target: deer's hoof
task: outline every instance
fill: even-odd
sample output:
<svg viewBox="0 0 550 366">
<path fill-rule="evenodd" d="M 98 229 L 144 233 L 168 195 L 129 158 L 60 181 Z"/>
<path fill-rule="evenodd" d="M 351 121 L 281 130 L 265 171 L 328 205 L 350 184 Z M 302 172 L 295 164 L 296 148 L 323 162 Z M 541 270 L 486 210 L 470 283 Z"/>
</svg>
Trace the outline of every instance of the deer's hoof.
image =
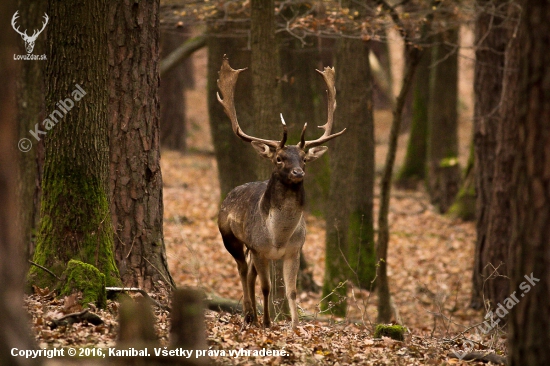
<svg viewBox="0 0 550 366">
<path fill-rule="evenodd" d="M 253 313 L 249 312 L 247 313 L 246 313 L 244 317 L 245 323 L 250 324 L 255 322 L 255 318 Z"/>
</svg>

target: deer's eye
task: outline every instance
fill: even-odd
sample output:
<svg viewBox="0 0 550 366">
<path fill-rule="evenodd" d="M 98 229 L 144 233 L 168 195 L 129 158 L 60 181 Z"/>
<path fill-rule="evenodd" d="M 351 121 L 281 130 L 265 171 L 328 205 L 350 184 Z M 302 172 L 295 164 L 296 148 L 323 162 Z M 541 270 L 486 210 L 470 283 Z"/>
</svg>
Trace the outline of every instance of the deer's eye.
<svg viewBox="0 0 550 366">
<path fill-rule="evenodd" d="M 282 163 L 282 161 L 281 157 L 277 156 L 276 161 L 278 163 Z"/>
</svg>

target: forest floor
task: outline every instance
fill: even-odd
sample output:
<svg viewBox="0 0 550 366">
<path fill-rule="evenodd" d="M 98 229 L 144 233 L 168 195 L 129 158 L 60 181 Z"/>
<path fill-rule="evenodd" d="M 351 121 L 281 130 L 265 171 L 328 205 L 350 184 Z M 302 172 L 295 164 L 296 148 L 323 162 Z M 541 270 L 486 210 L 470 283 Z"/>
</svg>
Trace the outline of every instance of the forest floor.
<svg viewBox="0 0 550 366">
<path fill-rule="evenodd" d="M 244 327 L 241 315 L 206 311 L 208 345 L 214 350 L 280 350 L 285 349 L 286 357 L 220 356 L 211 359 L 224 364 L 329 364 L 416 365 L 473 364 L 448 357 L 453 350 L 462 350 L 460 337 L 454 342 L 446 342 L 482 320 L 483 313 L 469 308 L 475 230 L 474 224 L 439 215 L 431 205 L 425 192 L 420 188 L 413 191 L 394 190 L 390 210 L 391 235 L 388 259 L 390 286 L 399 321 L 408 328 L 404 343 L 388 339 L 373 339 L 373 325 L 376 319 L 377 297 L 375 293 L 351 287 L 348 293 L 348 318 L 342 319 L 319 313 L 320 293 L 301 292 L 297 298 L 301 310 L 317 319 L 302 321 L 298 329 L 292 330 L 285 320 L 268 329 Z M 235 263 L 223 246 L 216 222 L 219 199 L 215 158 L 209 154 L 182 154 L 165 150 L 162 160 L 165 214 L 164 225 L 169 267 L 178 286 L 199 287 L 207 293 L 239 301 L 243 297 Z M 81 324 L 49 330 L 49 322 L 67 313 L 77 311 L 69 299 L 55 299 L 35 293 L 26 300 L 40 347 L 113 347 L 116 343 L 118 303 L 110 301 L 107 309 L 94 311 L 105 321 L 104 325 L 96 326 Z M 317 283 L 322 285 L 324 269 L 324 222 L 319 218 L 307 216 L 308 233 L 304 247 L 304 253 Z M 169 313 L 156 308 L 158 334 L 165 345 L 168 339 Z M 163 293 L 152 294 L 160 303 L 167 303 L 167 296 Z M 503 339 L 497 339 L 492 349 L 503 350 Z M 379 204 L 375 197 L 375 213 Z M 476 349 L 486 349 L 477 344 Z"/>
<path fill-rule="evenodd" d="M 399 322 L 408 328 L 404 343 L 388 339 L 373 339 L 373 327 L 376 317 L 377 297 L 375 293 L 351 287 L 348 292 L 348 318 L 340 319 L 319 311 L 320 293 L 303 292 L 298 295 L 299 308 L 316 320 L 303 320 L 297 330 L 291 330 L 286 321 L 281 321 L 269 329 L 243 326 L 241 315 L 206 311 L 208 345 L 214 350 L 224 350 L 228 355 L 212 357 L 213 361 L 224 364 L 335 364 L 410 365 L 473 364 L 448 357 L 454 351 L 462 351 L 462 338 L 449 342 L 461 332 L 481 321 L 483 313 L 469 309 L 475 231 L 474 224 L 438 214 L 430 203 L 424 188 L 420 186 L 415 190 L 393 190 L 390 215 L 391 233 L 388 261 L 390 286 Z M 220 198 L 215 158 L 208 151 L 197 146 L 200 151 L 187 154 L 164 150 L 162 157 L 162 168 L 164 184 L 164 231 L 170 270 L 178 286 L 199 287 L 207 293 L 239 301 L 243 297 L 235 263 L 223 246 L 216 222 Z M 81 324 L 49 330 L 49 321 L 76 310 L 70 299 L 56 299 L 36 293 L 27 299 L 35 333 L 41 347 L 112 347 L 116 343 L 118 303 L 110 301 L 107 310 L 95 310 L 106 323 L 99 326 Z M 317 284 L 322 284 L 325 263 L 324 248 L 324 221 L 309 214 L 306 218 L 308 231 L 304 252 Z M 229 350 L 285 350 L 285 357 L 251 356 L 229 356 Z M 156 308 L 158 334 L 165 345 L 168 339 L 169 313 Z M 486 348 L 478 344 L 476 348 L 503 351 L 504 337 L 488 339 L 474 339 L 492 347 Z M 166 293 L 152 294 L 161 303 L 168 303 Z M 378 209 L 378 188 L 375 194 L 375 213 Z M 387 126 L 383 124 L 376 128 L 382 135 Z M 376 146 L 383 148 L 385 141 L 381 137 Z M 378 112 L 380 121 L 389 116 Z"/>
<path fill-rule="evenodd" d="M 219 364 L 251 365 L 260 364 L 319 364 L 342 365 L 355 363 L 373 365 L 461 365 L 482 364 L 450 357 L 454 351 L 471 350 L 502 353 L 506 351 L 504 336 L 494 333 L 490 336 L 481 337 L 469 328 L 481 322 L 484 313 L 469 308 L 475 235 L 474 224 L 438 214 L 431 204 L 423 187 L 419 185 L 415 190 L 393 189 L 389 218 L 391 234 L 388 257 L 388 272 L 393 301 L 398 314 L 396 321 L 408 328 L 404 342 L 373 338 L 377 301 L 376 293 L 349 286 L 348 295 L 348 315 L 344 320 L 319 311 L 320 293 L 302 292 L 297 296 L 301 312 L 310 315 L 295 331 L 290 328 L 287 321 L 278 322 L 269 329 L 243 326 L 242 315 L 206 311 L 206 337 L 211 352 L 219 352 L 210 359 Z M 187 92 L 188 118 L 189 154 L 163 150 L 161 163 L 164 185 L 164 231 L 169 267 L 177 286 L 199 287 L 206 293 L 240 301 L 242 293 L 235 262 L 223 246 L 216 222 L 220 198 L 216 164 L 205 120 L 206 108 L 201 91 L 205 80 L 197 79 L 195 89 Z M 68 313 L 80 310 L 70 298 L 55 299 L 45 291 L 26 297 L 27 308 L 32 317 L 32 326 L 40 347 L 115 347 L 118 330 L 118 303 L 109 300 L 107 310 L 93 309 L 104 321 L 103 325 L 76 324 L 51 330 L 48 323 Z M 308 233 L 304 247 L 304 253 L 317 284 L 322 285 L 325 262 L 324 220 L 308 215 L 306 219 Z M 391 117 L 391 112 L 382 111 L 375 114 L 377 173 L 383 168 Z M 156 307 L 157 330 L 162 346 L 168 343 L 169 313 Z M 460 129 L 461 163 L 465 163 L 471 138 L 471 123 L 463 122 Z M 246 350 L 259 352 L 264 349 L 284 351 L 284 356 L 229 355 L 230 351 Z M 398 164 L 403 158 L 408 134 L 403 134 L 399 141 Z M 168 295 L 162 291 L 151 295 L 160 302 L 168 305 Z M 376 187 L 374 209 L 377 214 L 379 191 Z M 48 365 L 67 365 L 65 361 L 50 360 Z M 468 343 L 462 335 L 474 341 Z"/>
</svg>

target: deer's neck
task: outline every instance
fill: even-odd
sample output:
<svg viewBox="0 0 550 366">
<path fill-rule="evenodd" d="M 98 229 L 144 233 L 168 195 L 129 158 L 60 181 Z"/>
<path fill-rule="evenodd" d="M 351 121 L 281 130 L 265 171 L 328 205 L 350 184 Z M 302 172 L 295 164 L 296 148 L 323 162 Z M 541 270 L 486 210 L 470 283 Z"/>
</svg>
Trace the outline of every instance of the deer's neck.
<svg viewBox="0 0 550 366">
<path fill-rule="evenodd" d="M 305 194 L 303 182 L 292 184 L 285 184 L 278 179 L 274 173 L 268 183 L 267 188 L 260 202 L 260 208 L 264 217 L 266 217 L 267 228 L 273 241 L 273 246 L 280 247 L 286 244 L 302 220 L 305 198 Z"/>
</svg>

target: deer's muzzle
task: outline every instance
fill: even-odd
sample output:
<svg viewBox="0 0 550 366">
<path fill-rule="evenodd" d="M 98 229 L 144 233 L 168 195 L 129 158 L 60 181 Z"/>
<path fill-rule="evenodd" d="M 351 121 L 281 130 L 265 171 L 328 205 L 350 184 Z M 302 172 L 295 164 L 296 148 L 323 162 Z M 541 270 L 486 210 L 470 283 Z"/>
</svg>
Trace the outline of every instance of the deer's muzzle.
<svg viewBox="0 0 550 366">
<path fill-rule="evenodd" d="M 291 172 L 290 177 L 291 175 L 291 180 L 295 182 L 298 182 L 304 179 L 305 173 L 302 168 L 294 168 Z"/>
</svg>

